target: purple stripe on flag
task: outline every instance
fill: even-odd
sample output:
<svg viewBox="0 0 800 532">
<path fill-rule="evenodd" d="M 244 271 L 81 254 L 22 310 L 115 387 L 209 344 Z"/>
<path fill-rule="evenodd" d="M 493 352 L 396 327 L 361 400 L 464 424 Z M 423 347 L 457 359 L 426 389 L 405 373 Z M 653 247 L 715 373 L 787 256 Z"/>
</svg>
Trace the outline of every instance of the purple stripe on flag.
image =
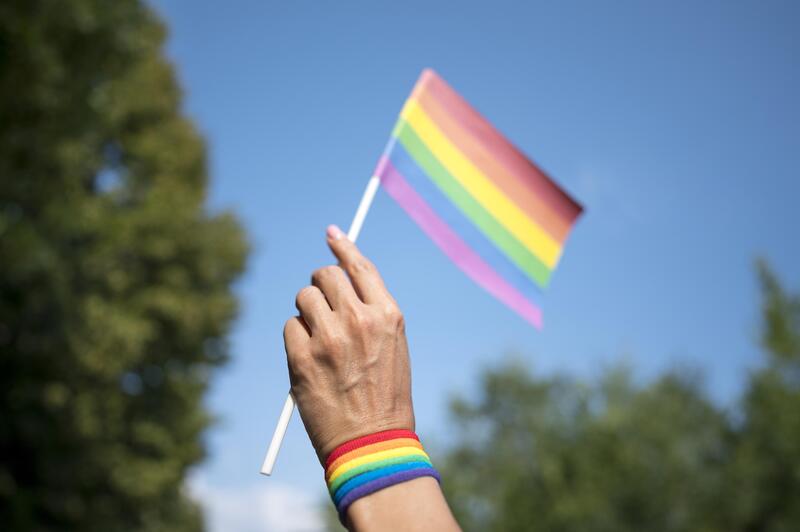
<svg viewBox="0 0 800 532">
<path fill-rule="evenodd" d="M 383 156 L 379 162 L 376 171 L 385 190 L 407 213 L 452 261 L 474 281 L 499 300 L 518 313 L 537 328 L 542 328 L 542 311 L 532 303 L 501 277 L 487 264 L 447 225 L 413 189 L 387 158 Z"/>
</svg>

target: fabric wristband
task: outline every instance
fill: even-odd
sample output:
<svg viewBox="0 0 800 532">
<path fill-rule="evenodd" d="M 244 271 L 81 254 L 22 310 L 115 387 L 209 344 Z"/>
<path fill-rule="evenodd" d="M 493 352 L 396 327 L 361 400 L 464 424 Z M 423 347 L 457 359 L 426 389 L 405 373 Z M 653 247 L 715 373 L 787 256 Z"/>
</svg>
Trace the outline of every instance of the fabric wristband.
<svg viewBox="0 0 800 532">
<path fill-rule="evenodd" d="M 440 482 L 440 477 L 423 448 L 416 433 L 406 430 L 389 430 L 354 439 L 339 446 L 328 457 L 325 465 L 326 471 L 325 476 L 330 494 L 339 514 L 340 519 L 344 523 L 347 508 L 358 499 L 390 486 L 429 475 Z"/>
</svg>

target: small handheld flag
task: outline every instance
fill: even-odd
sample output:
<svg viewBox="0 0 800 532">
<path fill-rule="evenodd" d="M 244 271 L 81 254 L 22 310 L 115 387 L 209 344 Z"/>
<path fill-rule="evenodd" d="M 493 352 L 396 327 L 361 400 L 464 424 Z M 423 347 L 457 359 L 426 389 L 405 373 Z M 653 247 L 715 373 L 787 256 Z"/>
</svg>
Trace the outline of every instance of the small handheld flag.
<svg viewBox="0 0 800 532">
<path fill-rule="evenodd" d="M 511 143 L 431 69 L 424 70 L 403 108 L 396 126 L 361 199 L 347 236 L 354 243 L 380 184 L 450 259 L 479 285 L 538 328 L 543 324 L 539 298 L 560 258 L 563 246 L 574 223 L 582 211 L 582 207 Z M 261 469 L 262 474 L 270 475 L 295 406 L 291 391 L 287 396 Z"/>
<path fill-rule="evenodd" d="M 542 319 L 539 298 L 560 258 L 565 241 L 573 224 L 583 208 L 512 144 L 433 71 L 428 69 L 423 72 L 405 105 L 375 172 L 384 188 L 452 261 L 479 285 L 537 327 L 541 327 Z"/>
</svg>

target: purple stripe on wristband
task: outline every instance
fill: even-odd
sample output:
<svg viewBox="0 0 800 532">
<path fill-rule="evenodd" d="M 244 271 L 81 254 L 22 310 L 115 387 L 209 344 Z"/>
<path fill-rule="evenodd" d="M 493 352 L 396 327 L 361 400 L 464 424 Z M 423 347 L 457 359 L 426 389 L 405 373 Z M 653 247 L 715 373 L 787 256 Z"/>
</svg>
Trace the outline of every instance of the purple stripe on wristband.
<svg viewBox="0 0 800 532">
<path fill-rule="evenodd" d="M 422 477 L 429 476 L 434 477 L 438 482 L 442 482 L 438 473 L 433 467 L 421 467 L 415 469 L 402 471 L 383 477 L 377 479 L 362 485 L 350 491 L 346 496 L 342 498 L 338 505 L 338 511 L 340 518 L 344 524 L 346 510 L 350 505 L 358 499 L 390 486 Z"/>
</svg>

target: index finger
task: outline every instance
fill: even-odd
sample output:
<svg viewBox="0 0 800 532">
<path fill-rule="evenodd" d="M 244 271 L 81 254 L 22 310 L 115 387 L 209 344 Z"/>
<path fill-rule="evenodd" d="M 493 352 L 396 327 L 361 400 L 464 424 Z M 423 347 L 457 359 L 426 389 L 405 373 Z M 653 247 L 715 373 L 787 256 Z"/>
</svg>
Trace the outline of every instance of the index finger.
<svg viewBox="0 0 800 532">
<path fill-rule="evenodd" d="M 357 293 L 363 302 L 369 304 L 384 301 L 389 296 L 382 279 L 376 268 L 367 258 L 362 255 L 354 243 L 350 241 L 342 231 L 336 225 L 330 225 L 327 230 L 327 241 L 330 248 L 339 261 L 340 265 L 347 273 Z"/>
</svg>

